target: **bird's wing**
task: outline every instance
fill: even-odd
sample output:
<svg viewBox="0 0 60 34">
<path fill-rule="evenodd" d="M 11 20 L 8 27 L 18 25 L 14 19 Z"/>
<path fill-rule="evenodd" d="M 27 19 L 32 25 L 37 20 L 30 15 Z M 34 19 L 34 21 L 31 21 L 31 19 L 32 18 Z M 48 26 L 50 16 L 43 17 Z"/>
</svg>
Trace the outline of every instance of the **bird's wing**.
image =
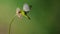
<svg viewBox="0 0 60 34">
<path fill-rule="evenodd" d="M 23 6 L 23 10 L 26 12 L 29 12 L 30 10 L 30 8 L 28 4 L 26 2 Z"/>
</svg>

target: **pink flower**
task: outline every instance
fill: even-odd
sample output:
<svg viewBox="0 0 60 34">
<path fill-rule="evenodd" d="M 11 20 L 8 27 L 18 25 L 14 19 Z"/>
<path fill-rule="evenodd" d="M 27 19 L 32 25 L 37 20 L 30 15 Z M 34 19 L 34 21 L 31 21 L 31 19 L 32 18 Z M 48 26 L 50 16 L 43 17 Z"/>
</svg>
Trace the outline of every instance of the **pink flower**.
<svg viewBox="0 0 60 34">
<path fill-rule="evenodd" d="M 20 8 L 17 8 L 16 11 L 16 15 L 20 18 L 22 18 L 21 12 Z"/>
</svg>

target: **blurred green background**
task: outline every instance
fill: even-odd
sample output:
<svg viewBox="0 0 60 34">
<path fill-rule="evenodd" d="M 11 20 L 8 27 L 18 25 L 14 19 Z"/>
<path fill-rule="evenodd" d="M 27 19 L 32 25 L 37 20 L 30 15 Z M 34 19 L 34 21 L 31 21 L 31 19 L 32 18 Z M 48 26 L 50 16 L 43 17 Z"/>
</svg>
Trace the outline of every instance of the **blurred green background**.
<svg viewBox="0 0 60 34">
<path fill-rule="evenodd" d="M 23 5 L 25 2 L 31 5 L 32 5 L 32 9 L 30 13 L 28 14 L 31 18 L 31 20 L 29 20 L 26 18 L 24 16 L 22 20 L 20 19 L 16 16 L 14 21 L 13 22 L 11 30 L 11 34 L 59 34 L 60 32 L 60 1 L 58 0 L 0 0 L 0 34 L 8 34 L 9 24 L 9 23 L 14 15 L 16 14 L 16 8 L 18 7 L 22 9 L 23 7 Z"/>
</svg>

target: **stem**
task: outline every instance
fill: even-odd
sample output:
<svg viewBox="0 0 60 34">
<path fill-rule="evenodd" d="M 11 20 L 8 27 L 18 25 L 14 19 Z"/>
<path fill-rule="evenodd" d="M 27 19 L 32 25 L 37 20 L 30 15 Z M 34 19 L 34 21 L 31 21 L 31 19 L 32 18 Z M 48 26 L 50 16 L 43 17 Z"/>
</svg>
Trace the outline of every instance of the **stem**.
<svg viewBox="0 0 60 34">
<path fill-rule="evenodd" d="M 9 25 L 9 34 L 10 34 L 11 28 L 11 26 L 14 20 L 16 15 L 12 18 L 12 19 Z"/>
</svg>

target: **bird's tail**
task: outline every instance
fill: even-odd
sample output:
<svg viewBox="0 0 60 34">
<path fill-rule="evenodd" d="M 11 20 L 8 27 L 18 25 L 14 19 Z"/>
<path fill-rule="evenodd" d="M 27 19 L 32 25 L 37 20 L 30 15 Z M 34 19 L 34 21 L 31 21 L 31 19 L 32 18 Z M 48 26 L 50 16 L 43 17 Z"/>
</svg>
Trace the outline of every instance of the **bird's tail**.
<svg viewBox="0 0 60 34">
<path fill-rule="evenodd" d="M 28 16 L 27 16 L 30 21 L 32 19 Z"/>
<path fill-rule="evenodd" d="M 31 18 L 27 15 L 26 15 L 29 20 L 31 20 Z"/>
<path fill-rule="evenodd" d="M 30 20 L 31 18 L 27 15 L 23 15 Z"/>
</svg>

